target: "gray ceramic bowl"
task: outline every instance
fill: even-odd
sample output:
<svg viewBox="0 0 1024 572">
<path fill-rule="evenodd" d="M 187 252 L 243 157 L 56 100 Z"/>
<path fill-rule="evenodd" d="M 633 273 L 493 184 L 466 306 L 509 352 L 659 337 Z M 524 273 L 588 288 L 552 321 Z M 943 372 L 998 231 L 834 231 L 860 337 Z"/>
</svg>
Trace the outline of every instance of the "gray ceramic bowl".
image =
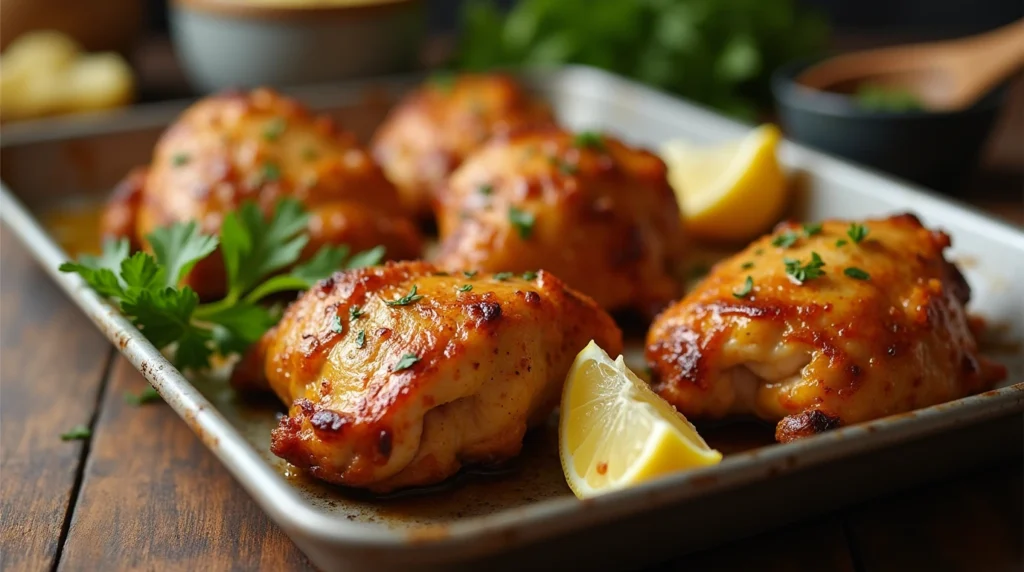
<svg viewBox="0 0 1024 572">
<path fill-rule="evenodd" d="M 174 0 L 170 13 L 175 50 L 193 86 L 202 91 L 261 86 L 282 86 L 314 83 L 409 70 L 414 64 L 420 47 L 424 26 L 421 0 L 383 0 L 356 2 L 350 4 L 260 3 L 237 0 Z"/>
<path fill-rule="evenodd" d="M 782 125 L 790 139 L 883 171 L 936 190 L 953 193 L 962 190 L 977 164 L 979 154 L 989 134 L 1005 96 L 1005 87 L 997 89 L 971 108 L 956 112 L 901 111 L 897 112 L 864 109 L 848 96 L 810 89 L 796 83 L 794 78 L 812 62 L 799 62 L 782 67 L 772 77 L 772 88 Z"/>
</svg>

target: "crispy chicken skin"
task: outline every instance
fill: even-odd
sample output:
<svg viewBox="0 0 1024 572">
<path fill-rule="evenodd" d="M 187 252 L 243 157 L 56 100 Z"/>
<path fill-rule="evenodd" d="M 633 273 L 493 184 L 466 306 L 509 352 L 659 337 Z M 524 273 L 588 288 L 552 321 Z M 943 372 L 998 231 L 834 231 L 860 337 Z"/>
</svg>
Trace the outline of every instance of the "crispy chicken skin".
<svg viewBox="0 0 1024 572">
<path fill-rule="evenodd" d="M 412 222 L 403 216 L 397 192 L 365 150 L 359 148 L 351 134 L 339 131 L 328 118 L 311 116 L 298 102 L 264 89 L 211 96 L 193 105 L 164 133 L 156 147 L 150 167 L 133 170 L 112 197 L 103 221 L 105 235 L 130 237 L 137 247 L 145 247 L 144 237 L 158 227 L 181 221 L 197 220 L 205 233 L 217 233 L 223 216 L 247 199 L 255 201 L 269 212 L 279 198 L 287 196 L 302 201 L 310 214 L 310 241 L 305 254 L 313 254 L 321 245 L 346 243 L 356 251 L 384 244 L 389 258 L 415 258 L 421 253 L 421 239 Z M 219 258 L 215 256 L 202 261 L 186 281 L 204 297 L 220 294 L 224 287 Z"/>
<path fill-rule="evenodd" d="M 450 178 L 447 190 L 442 194 L 439 215 L 441 247 L 436 263 L 445 268 L 471 268 L 490 272 L 544 269 L 556 274 L 571 286 L 587 294 L 608 310 L 632 309 L 651 316 L 678 297 L 679 288 L 674 276 L 686 246 L 675 197 L 666 179 L 666 166 L 658 157 L 647 151 L 631 148 L 610 137 L 592 134 L 576 135 L 553 128 L 522 133 L 507 139 L 494 140 L 466 161 Z"/>
<path fill-rule="evenodd" d="M 590 299 L 571 290 L 553 275 L 541 271 L 532 279 L 441 273 L 428 262 L 406 262 L 336 274 L 304 294 L 288 308 L 281 322 L 264 336 L 236 369 L 231 383 L 237 388 L 252 389 L 268 386 L 286 403 L 291 404 L 289 414 L 272 434 L 272 452 L 324 481 L 381 492 L 439 482 L 454 474 L 464 464 L 501 462 L 518 454 L 526 428 L 546 420 L 557 403 L 564 378 L 576 354 L 593 338 L 613 356 L 622 349 L 621 333 L 611 318 Z M 413 291 L 420 299 L 407 299 L 405 305 L 387 305 Z"/>
<path fill-rule="evenodd" d="M 838 427 L 928 406 L 986 390 L 1007 374 L 1004 368 L 981 357 L 964 309 L 969 297 L 969 287 L 955 266 L 944 259 L 943 250 L 951 244 L 947 234 L 927 229 L 911 214 L 863 222 L 870 232 L 859 244 L 846 235 L 851 223 L 837 220 L 824 222 L 821 232 L 810 237 L 796 224 L 781 223 L 774 235 L 759 239 L 742 252 L 716 265 L 709 276 L 690 294 L 659 316 L 648 333 L 646 352 L 655 390 L 684 414 L 696 418 L 718 418 L 735 414 L 750 414 L 777 423 L 776 440 L 785 442 Z M 785 270 L 785 258 L 808 262 L 815 251 L 824 262 L 824 275 L 797 285 Z M 791 247 L 773 246 L 773 240 L 790 231 L 800 236 Z M 850 268 L 863 270 L 870 278 L 855 279 L 845 272 Z M 752 277 L 752 290 L 742 298 L 747 276 Z"/>
<path fill-rule="evenodd" d="M 435 78 L 406 97 L 390 114 L 375 135 L 372 148 L 375 157 L 383 167 L 387 175 L 398 187 L 405 205 L 422 218 L 431 217 L 435 195 L 450 173 L 472 152 L 493 135 L 526 126 L 553 124 L 554 120 L 548 106 L 527 96 L 513 79 L 502 75 L 460 75 Z"/>
</svg>

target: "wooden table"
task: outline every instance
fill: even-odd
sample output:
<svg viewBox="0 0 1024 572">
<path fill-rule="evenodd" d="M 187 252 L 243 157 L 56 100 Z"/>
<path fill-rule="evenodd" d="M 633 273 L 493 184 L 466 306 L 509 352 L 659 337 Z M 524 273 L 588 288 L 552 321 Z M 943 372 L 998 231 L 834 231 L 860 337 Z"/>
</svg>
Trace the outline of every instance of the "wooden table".
<svg viewBox="0 0 1024 572">
<path fill-rule="evenodd" d="M 135 407 L 125 402 L 124 394 L 141 392 L 147 383 L 48 279 L 7 229 L 0 231 L 2 267 L 0 274 L 0 503 L 0 570 L 311 570 L 309 562 L 251 500 L 169 407 L 161 403 Z M 1024 511 L 1022 507 L 1022 462 L 1018 459 L 852 507 L 700 553 L 683 556 L 658 568 L 666 570 L 781 570 L 866 571 L 942 570 L 983 571 L 1021 570 Z M 988 152 L 985 167 L 969 200 L 1017 224 L 1024 223 L 1024 88 L 1021 84 Z M 89 440 L 63 442 L 58 435 L 80 422 L 93 428 Z"/>
</svg>

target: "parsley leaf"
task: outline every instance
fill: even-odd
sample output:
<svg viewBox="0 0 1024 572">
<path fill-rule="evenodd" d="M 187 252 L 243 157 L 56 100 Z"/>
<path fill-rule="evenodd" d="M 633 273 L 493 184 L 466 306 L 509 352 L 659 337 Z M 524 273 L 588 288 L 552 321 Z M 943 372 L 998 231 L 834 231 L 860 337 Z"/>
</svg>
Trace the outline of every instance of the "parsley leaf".
<svg viewBox="0 0 1024 572">
<path fill-rule="evenodd" d="M 429 85 L 441 92 L 447 94 L 452 92 L 455 86 L 456 80 L 456 76 L 453 72 L 447 71 L 433 73 L 428 80 Z"/>
<path fill-rule="evenodd" d="M 849 277 L 854 279 L 861 280 L 869 280 L 870 276 L 867 272 L 861 269 L 854 267 L 848 267 L 844 269 L 844 274 Z"/>
<path fill-rule="evenodd" d="M 384 246 L 377 245 L 377 247 L 355 254 L 347 261 L 344 267 L 347 269 L 355 269 L 379 265 L 385 254 L 386 250 Z"/>
<path fill-rule="evenodd" d="M 264 139 L 273 142 L 280 138 L 286 129 L 287 123 L 285 119 L 281 117 L 275 117 L 265 124 L 262 134 Z"/>
<path fill-rule="evenodd" d="M 859 243 L 866 237 L 870 230 L 864 225 L 856 223 L 851 223 L 849 229 L 847 230 L 847 234 L 854 243 Z"/>
<path fill-rule="evenodd" d="M 82 440 L 88 439 L 91 435 L 91 430 L 86 425 L 80 424 L 74 426 L 66 432 L 60 435 L 61 441 Z"/>
<path fill-rule="evenodd" d="M 290 198 L 279 201 L 269 222 L 265 220 L 258 207 L 252 202 L 245 203 L 236 211 L 227 214 L 223 219 L 221 231 L 221 246 L 227 277 L 229 297 L 239 298 L 242 293 L 250 290 L 267 276 L 295 262 L 308 241 L 308 236 L 302 232 L 307 228 L 307 217 L 300 202 Z"/>
<path fill-rule="evenodd" d="M 156 258 L 156 262 L 166 270 L 166 279 L 165 286 L 175 286 L 183 279 L 199 260 L 203 259 L 215 250 L 218 244 L 218 238 L 211 236 L 206 236 L 201 234 L 195 221 L 189 223 L 174 225 L 154 230 L 147 237 Z"/>
<path fill-rule="evenodd" d="M 516 229 L 520 238 L 525 240 L 530 238 L 533 232 L 535 220 L 535 214 L 514 207 L 510 207 L 508 211 L 508 217 L 510 222 Z"/>
<path fill-rule="evenodd" d="M 161 397 L 157 391 L 152 387 L 147 387 L 138 394 L 125 393 L 124 398 L 129 405 L 140 406 L 149 403 L 160 401 Z"/>
<path fill-rule="evenodd" d="M 191 158 L 187 153 L 180 152 L 173 155 L 171 159 L 172 166 L 177 167 L 184 166 L 190 162 Z"/>
<path fill-rule="evenodd" d="M 408 294 L 397 299 L 385 301 L 385 304 L 389 306 L 404 306 L 409 305 L 423 298 L 423 296 L 417 294 L 417 285 L 414 284 Z"/>
<path fill-rule="evenodd" d="M 810 261 L 803 265 L 799 260 L 786 258 L 784 259 L 785 269 L 791 280 L 797 284 L 802 284 L 808 280 L 820 277 L 826 273 L 821 269 L 826 265 L 816 252 L 812 252 Z"/>
<path fill-rule="evenodd" d="M 492 184 L 482 184 L 477 189 L 480 194 L 487 196 L 492 194 L 494 189 Z"/>
<path fill-rule="evenodd" d="M 741 265 L 741 269 L 746 270 L 752 269 L 755 265 L 753 262 L 747 261 L 749 262 L 745 262 Z"/>
<path fill-rule="evenodd" d="M 473 286 L 470 284 L 465 284 L 457 289 L 461 292 L 467 292 L 471 290 L 472 290 Z"/>
<path fill-rule="evenodd" d="M 845 246 L 849 242 L 845 239 L 838 239 L 835 244 L 836 247 L 841 247 Z"/>
<path fill-rule="evenodd" d="M 823 225 L 820 223 L 806 223 L 802 225 L 802 229 L 806 237 L 810 237 L 821 233 L 823 229 Z"/>
<path fill-rule="evenodd" d="M 408 369 L 420 360 L 420 358 L 414 354 L 408 353 L 403 355 L 395 365 L 391 371 L 396 372 Z"/>
<path fill-rule="evenodd" d="M 521 276 L 522 279 L 526 281 L 530 281 L 534 280 L 537 276 L 538 275 L 536 272 L 532 271 L 525 271 Z"/>
<path fill-rule="evenodd" d="M 746 298 L 751 292 L 753 288 L 753 280 L 751 276 L 747 276 L 743 287 L 738 291 L 732 293 L 735 298 L 742 299 Z"/>
<path fill-rule="evenodd" d="M 799 238 L 798 234 L 791 232 L 786 232 L 772 239 L 771 245 L 776 247 L 787 248 L 791 247 Z"/>
<path fill-rule="evenodd" d="M 365 346 L 365 329 L 361 329 L 358 333 L 356 337 L 355 343 L 357 347 L 361 349 Z"/>
<path fill-rule="evenodd" d="M 593 131 L 584 131 L 576 134 L 573 139 L 573 145 L 576 147 L 597 150 L 604 150 L 605 148 L 604 142 L 601 134 Z"/>
<path fill-rule="evenodd" d="M 352 305 L 349 310 L 349 318 L 351 322 L 363 316 L 364 312 L 361 310 L 361 306 L 357 305 Z"/>
<path fill-rule="evenodd" d="M 463 275 L 467 278 L 471 279 L 477 275 L 479 271 L 462 271 Z"/>
<path fill-rule="evenodd" d="M 504 281 L 509 279 L 513 277 L 513 273 L 509 272 L 501 272 L 494 274 L 493 279 L 500 281 Z"/>
</svg>

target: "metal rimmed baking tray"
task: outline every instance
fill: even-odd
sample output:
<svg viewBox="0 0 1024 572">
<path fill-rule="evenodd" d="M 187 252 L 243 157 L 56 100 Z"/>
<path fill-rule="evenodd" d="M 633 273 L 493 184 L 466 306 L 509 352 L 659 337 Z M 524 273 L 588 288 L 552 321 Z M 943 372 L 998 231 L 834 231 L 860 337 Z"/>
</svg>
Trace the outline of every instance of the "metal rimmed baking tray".
<svg viewBox="0 0 1024 572">
<path fill-rule="evenodd" d="M 429 568 L 455 565 L 501 569 L 639 565 L 773 526 L 994 458 L 1021 455 L 1024 400 L 1024 365 L 1019 344 L 993 344 L 994 357 L 1011 367 L 1008 383 L 987 393 L 785 444 L 744 443 L 734 438 L 721 465 L 679 474 L 585 502 L 574 499 L 562 479 L 550 430 L 529 437 L 523 457 L 502 474 L 462 476 L 450 487 L 428 494 L 379 499 L 343 492 L 296 476 L 268 452 L 269 430 L 276 424 L 274 408 L 245 404 L 216 377 L 187 380 L 125 320 L 74 277 L 55 270 L 68 257 L 43 221 L 52 214 L 101 199 L 129 168 L 145 162 L 159 133 L 185 105 L 177 102 L 99 118 L 5 127 L 0 148 L 0 215 L 65 291 L 157 389 L 252 496 L 321 570 Z M 959 261 L 975 293 L 971 310 L 990 321 L 995 337 L 1012 342 L 1024 336 L 1024 233 L 954 203 L 796 145 L 784 144 L 781 156 L 797 184 L 796 216 L 801 218 L 854 217 L 913 211 L 928 225 L 944 228 L 954 239 L 953 257 Z M 523 75 L 525 84 L 552 103 L 563 122 L 574 128 L 602 128 L 634 143 L 653 147 L 672 137 L 708 142 L 738 137 L 749 127 L 612 75 L 588 68 L 572 67 Z M 316 109 L 330 113 L 365 139 L 395 99 L 413 83 L 411 79 L 394 79 L 293 92 Z"/>
</svg>

